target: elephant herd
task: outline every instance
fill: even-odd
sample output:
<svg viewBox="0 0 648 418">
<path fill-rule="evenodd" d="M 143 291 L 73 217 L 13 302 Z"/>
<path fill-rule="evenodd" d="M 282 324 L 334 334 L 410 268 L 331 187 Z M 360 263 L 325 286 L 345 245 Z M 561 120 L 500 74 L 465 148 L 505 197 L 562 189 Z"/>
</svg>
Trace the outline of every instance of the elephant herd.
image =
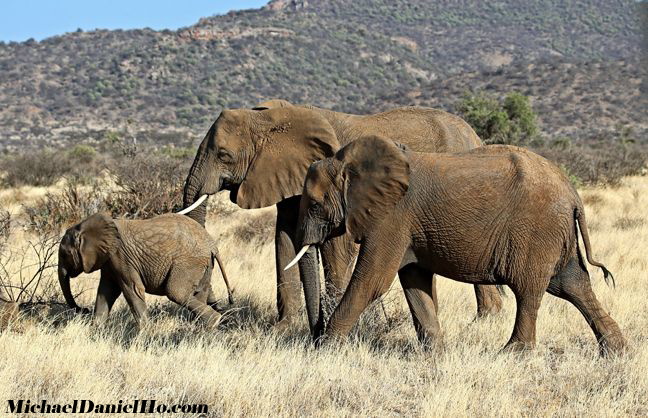
<svg viewBox="0 0 648 418">
<path fill-rule="evenodd" d="M 210 281 L 212 269 L 217 262 L 230 289 L 215 243 L 205 230 L 206 197 L 228 189 L 231 201 L 245 209 L 277 205 L 275 240 L 278 320 L 275 327 L 282 331 L 296 322 L 301 304 L 302 283 L 311 334 L 318 345 L 345 338 L 368 305 L 386 292 L 398 274 L 420 342 L 427 343 L 440 340 L 435 274 L 474 285 L 478 316 L 497 313 L 502 307 L 497 285 L 507 285 L 515 296 L 517 310 L 513 331 L 505 349 L 516 350 L 534 347 L 537 313 L 545 291 L 571 302 L 585 318 L 595 334 L 602 354 L 623 351 L 626 343 L 617 324 L 603 308 L 593 293 L 585 261 L 602 269 L 606 281 L 614 279 L 604 265 L 593 260 L 582 200 L 560 169 L 540 156 L 519 147 L 483 144 L 467 122 L 442 110 L 407 106 L 372 115 L 352 115 L 309 106 L 297 106 L 283 100 L 270 100 L 250 109 L 223 110 L 202 141 L 185 182 L 182 214 L 170 214 L 143 221 L 113 220 L 99 213 L 65 231 L 59 250 L 59 279 L 67 303 L 81 312 L 71 293 L 69 280 L 83 272 L 102 270 L 94 312 L 97 322 L 105 319 L 116 299 L 123 293 L 138 323 L 146 317 L 144 293 L 163 295 L 185 307 L 212 327 L 220 322 Z M 325 289 L 320 288 L 319 255 L 324 269 Z M 324 297 L 337 304 L 331 314 Z M 580 251 L 579 238 L 586 251 Z"/>
</svg>

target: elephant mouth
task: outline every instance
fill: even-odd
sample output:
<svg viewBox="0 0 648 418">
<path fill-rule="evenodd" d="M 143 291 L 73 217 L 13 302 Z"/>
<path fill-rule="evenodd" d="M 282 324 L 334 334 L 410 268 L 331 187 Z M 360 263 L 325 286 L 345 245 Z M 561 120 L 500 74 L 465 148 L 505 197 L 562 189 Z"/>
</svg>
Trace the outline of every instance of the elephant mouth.
<svg viewBox="0 0 648 418">
<path fill-rule="evenodd" d="M 237 197 L 240 185 L 224 185 L 223 189 L 231 191 L 230 192 L 230 200 L 231 202 L 236 204 L 237 202 Z"/>
</svg>

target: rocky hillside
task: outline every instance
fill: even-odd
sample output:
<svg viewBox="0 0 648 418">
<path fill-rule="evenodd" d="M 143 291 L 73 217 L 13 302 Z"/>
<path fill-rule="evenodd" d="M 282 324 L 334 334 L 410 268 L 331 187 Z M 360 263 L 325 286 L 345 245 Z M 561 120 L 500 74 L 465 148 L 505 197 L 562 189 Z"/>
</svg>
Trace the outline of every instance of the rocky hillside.
<svg viewBox="0 0 648 418">
<path fill-rule="evenodd" d="M 642 42 L 639 17 L 646 4 L 627 0 L 519 1 L 476 2 L 464 0 L 274 0 L 262 9 L 242 11 L 201 19 L 196 25 L 175 31 L 131 30 L 76 32 L 39 41 L 0 43 L 0 147 L 6 150 L 27 146 L 60 146 L 70 142 L 100 141 L 117 133 L 159 143 L 187 144 L 200 138 L 223 107 L 250 106 L 268 98 L 279 97 L 350 112 L 372 112 L 396 105 L 428 105 L 451 109 L 464 92 L 483 88 L 499 95 L 514 90 L 530 95 L 543 121 L 541 128 L 546 135 L 563 134 L 578 138 L 602 137 L 628 126 L 641 140 L 647 132 L 645 70 L 640 61 Z"/>
</svg>

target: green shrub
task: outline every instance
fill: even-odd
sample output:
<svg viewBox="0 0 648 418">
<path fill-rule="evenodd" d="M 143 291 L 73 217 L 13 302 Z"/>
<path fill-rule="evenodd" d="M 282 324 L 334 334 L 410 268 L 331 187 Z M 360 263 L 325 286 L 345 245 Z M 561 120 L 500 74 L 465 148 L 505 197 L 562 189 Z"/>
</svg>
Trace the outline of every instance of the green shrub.
<svg viewBox="0 0 648 418">
<path fill-rule="evenodd" d="M 510 122 L 510 126 L 509 137 L 513 139 L 516 143 L 526 143 L 538 134 L 538 130 L 536 122 L 536 116 L 527 97 L 517 92 L 514 92 L 507 95 L 504 100 L 503 107 L 506 114 Z"/>
<path fill-rule="evenodd" d="M 92 162 L 95 158 L 97 154 L 96 150 L 92 147 L 88 145 L 78 144 L 73 147 L 68 153 L 68 157 L 75 162 L 83 164 L 88 164 Z"/>
<path fill-rule="evenodd" d="M 190 159 L 194 157 L 197 151 L 196 149 L 187 147 L 165 146 L 160 149 L 160 154 L 176 159 Z"/>
<path fill-rule="evenodd" d="M 467 94 L 455 105 L 456 109 L 471 126 L 485 143 L 513 144 L 518 145 L 527 143 L 537 135 L 538 131 L 536 123 L 536 117 L 526 96 L 514 92 L 507 95 L 501 103 L 495 98 L 483 92 L 473 94 Z"/>
</svg>

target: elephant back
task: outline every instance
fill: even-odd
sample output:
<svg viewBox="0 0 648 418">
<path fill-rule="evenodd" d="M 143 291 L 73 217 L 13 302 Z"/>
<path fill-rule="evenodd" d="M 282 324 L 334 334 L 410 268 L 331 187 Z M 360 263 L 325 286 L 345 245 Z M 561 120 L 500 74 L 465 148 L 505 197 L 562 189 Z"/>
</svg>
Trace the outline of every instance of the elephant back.
<svg viewBox="0 0 648 418">
<path fill-rule="evenodd" d="M 471 126 L 460 117 L 438 109 L 418 107 L 401 107 L 377 114 L 364 116 L 355 116 L 348 119 L 339 128 L 338 137 L 342 145 L 366 136 L 378 136 L 388 138 L 406 146 L 412 151 L 428 153 L 465 151 L 481 146 L 482 142 Z"/>
</svg>

